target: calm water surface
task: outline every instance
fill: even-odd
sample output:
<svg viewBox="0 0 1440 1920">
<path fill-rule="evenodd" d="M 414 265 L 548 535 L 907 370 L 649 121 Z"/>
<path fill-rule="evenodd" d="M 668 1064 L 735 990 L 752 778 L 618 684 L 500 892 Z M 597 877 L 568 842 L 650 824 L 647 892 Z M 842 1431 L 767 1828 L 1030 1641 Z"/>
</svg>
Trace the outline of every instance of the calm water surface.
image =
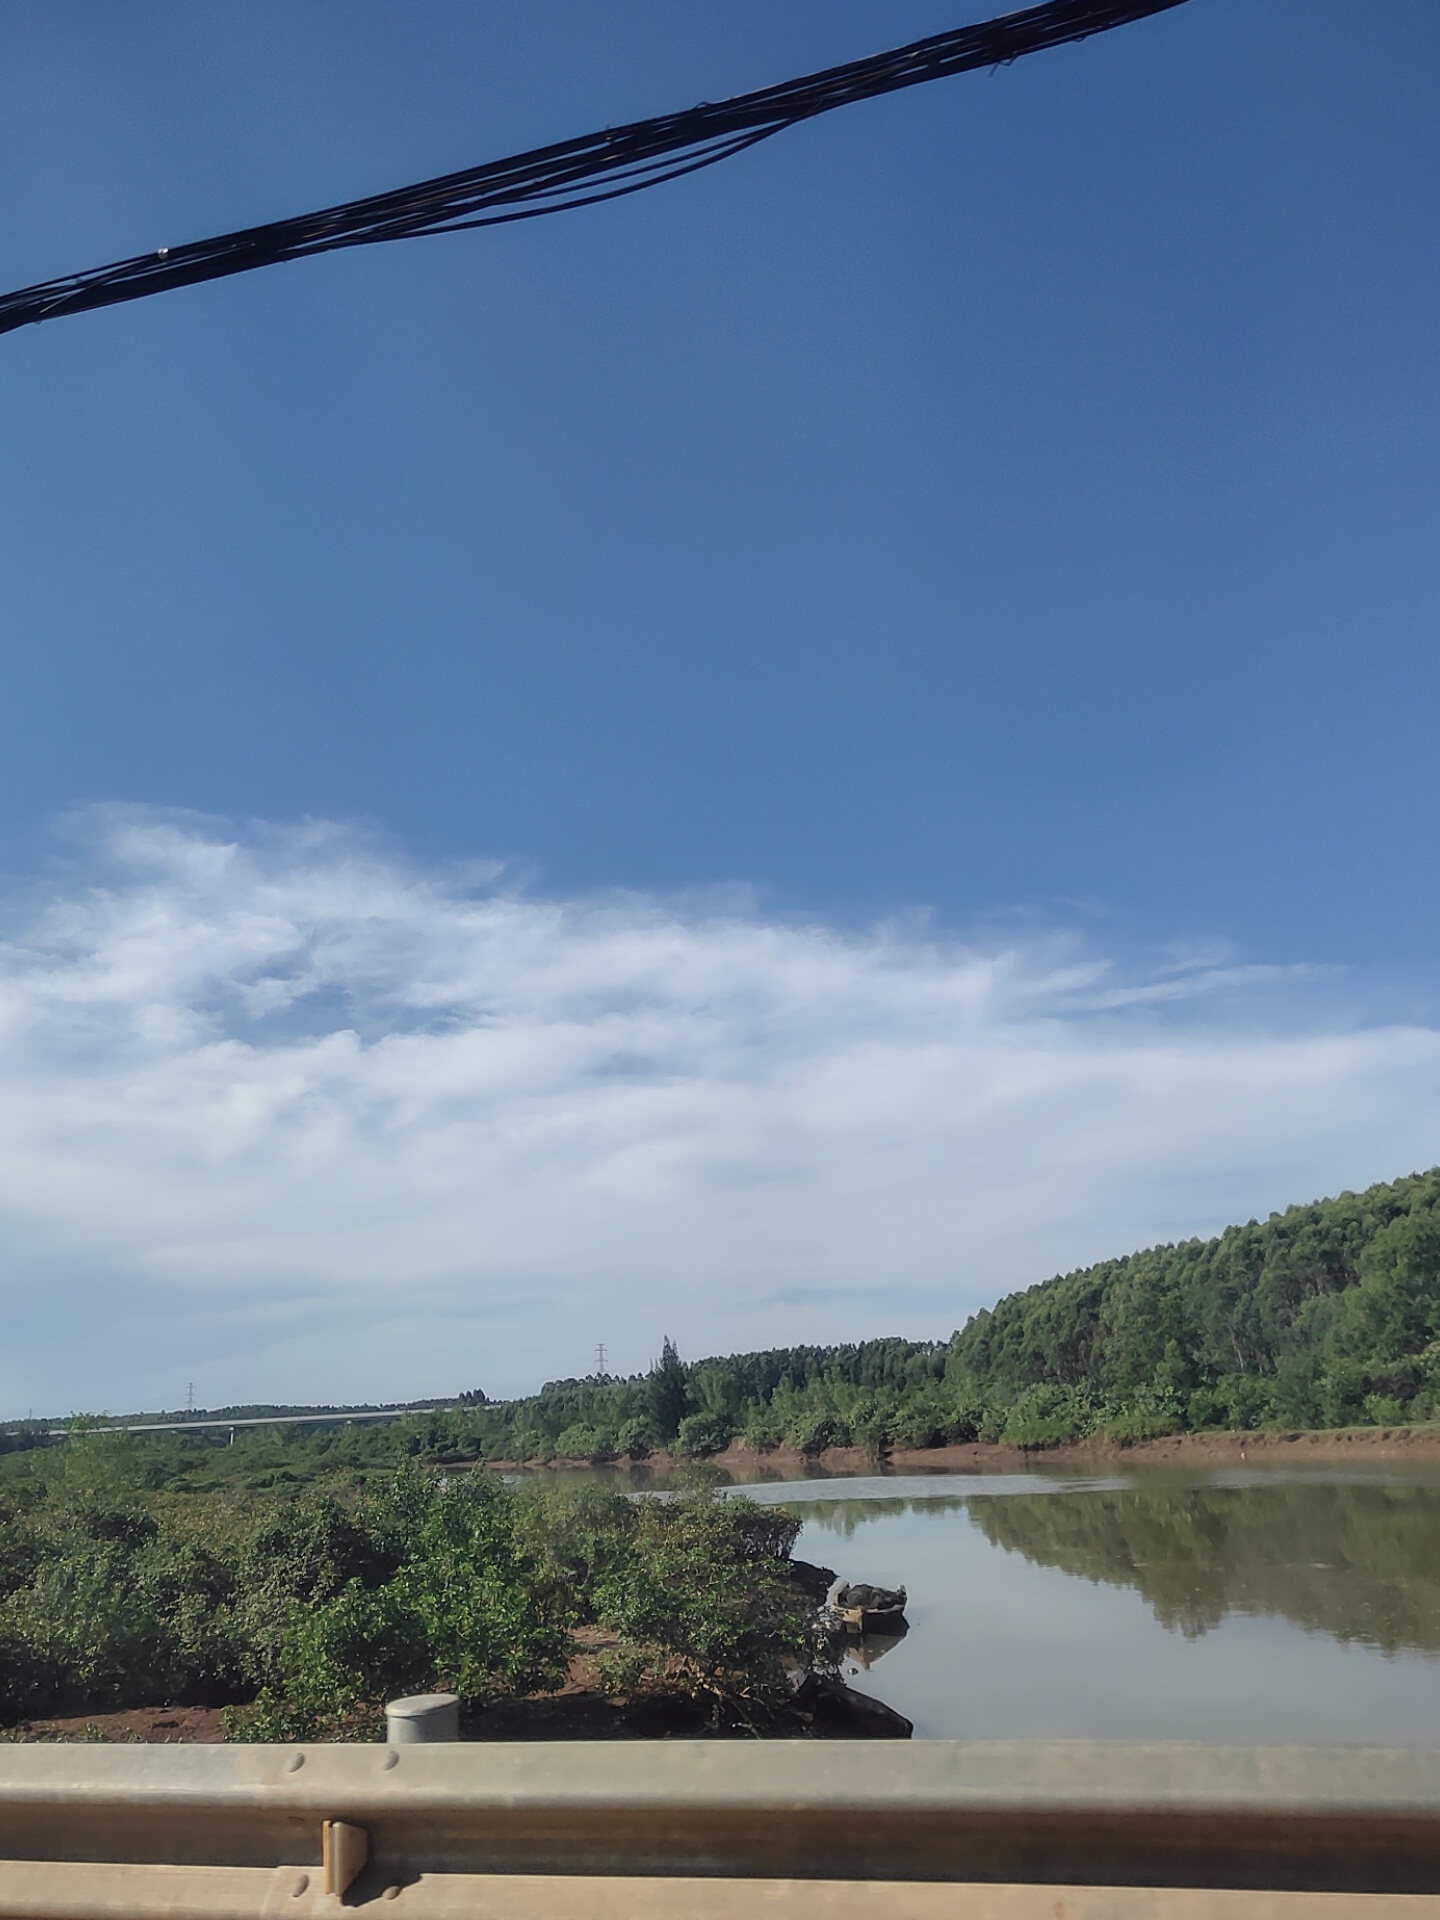
<svg viewBox="0 0 1440 1920">
<path fill-rule="evenodd" d="M 805 1522 L 795 1552 L 852 1579 L 908 1588 L 910 1634 L 846 1676 L 913 1719 L 918 1737 L 1108 1737 L 1260 1741 L 1440 1742 L 1440 1472 L 1314 1472 L 1170 1475 L 1148 1472 L 1103 1481 L 1034 1475 L 893 1477 L 768 1483 L 743 1489 L 753 1499 L 792 1506 Z"/>
</svg>

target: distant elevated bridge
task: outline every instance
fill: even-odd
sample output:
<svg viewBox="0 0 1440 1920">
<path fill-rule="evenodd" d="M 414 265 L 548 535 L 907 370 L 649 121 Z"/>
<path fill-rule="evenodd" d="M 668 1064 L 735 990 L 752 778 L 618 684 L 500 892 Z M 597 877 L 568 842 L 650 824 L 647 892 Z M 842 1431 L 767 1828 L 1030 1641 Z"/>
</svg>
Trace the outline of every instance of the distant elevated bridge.
<svg viewBox="0 0 1440 1920">
<path fill-rule="evenodd" d="M 441 1407 L 412 1407 L 406 1406 L 355 1411 L 324 1411 L 229 1418 L 211 1416 L 170 1421 L 135 1423 L 113 1422 L 84 1430 L 106 1432 L 153 1433 L 240 1429 L 295 1424 L 337 1424 L 391 1420 L 413 1415 L 432 1415 L 449 1410 Z M 47 1438 L 68 1438 L 74 1430 L 69 1424 L 47 1428 Z"/>
</svg>

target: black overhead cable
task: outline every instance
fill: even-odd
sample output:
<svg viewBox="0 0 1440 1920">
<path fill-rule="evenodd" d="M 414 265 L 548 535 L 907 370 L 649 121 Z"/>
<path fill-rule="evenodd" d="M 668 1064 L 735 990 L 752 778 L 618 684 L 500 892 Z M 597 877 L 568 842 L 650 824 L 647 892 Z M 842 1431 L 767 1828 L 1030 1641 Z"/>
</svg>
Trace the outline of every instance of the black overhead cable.
<svg viewBox="0 0 1440 1920">
<path fill-rule="evenodd" d="M 784 129 L 843 105 L 1072 42 L 1182 4 L 1184 0 L 1049 0 L 1048 4 L 918 41 L 907 46 L 732 99 L 607 130 L 340 206 L 151 253 L 0 295 L 0 333 L 63 314 L 116 304 L 162 291 L 336 249 L 517 221 L 616 198 L 715 164 Z"/>
</svg>

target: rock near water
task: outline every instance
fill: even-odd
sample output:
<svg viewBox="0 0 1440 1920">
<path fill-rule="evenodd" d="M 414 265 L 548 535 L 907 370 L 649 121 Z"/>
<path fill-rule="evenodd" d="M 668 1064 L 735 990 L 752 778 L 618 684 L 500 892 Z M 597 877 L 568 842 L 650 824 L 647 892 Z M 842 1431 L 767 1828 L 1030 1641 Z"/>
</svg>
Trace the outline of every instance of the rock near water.
<svg viewBox="0 0 1440 1920">
<path fill-rule="evenodd" d="M 829 1738 L 907 1739 L 913 1737 L 913 1723 L 883 1702 L 850 1689 L 841 1680 L 813 1672 L 804 1680 L 794 1696 L 794 1709 L 807 1719 L 816 1735 Z"/>
</svg>

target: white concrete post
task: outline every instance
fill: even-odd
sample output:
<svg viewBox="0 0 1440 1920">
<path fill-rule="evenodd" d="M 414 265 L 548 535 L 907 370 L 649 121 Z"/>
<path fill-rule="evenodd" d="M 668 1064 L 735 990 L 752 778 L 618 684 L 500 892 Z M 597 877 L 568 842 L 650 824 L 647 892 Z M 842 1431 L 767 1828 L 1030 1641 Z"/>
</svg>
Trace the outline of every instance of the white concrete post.
<svg viewBox="0 0 1440 1920">
<path fill-rule="evenodd" d="M 459 1741 L 458 1697 L 450 1693 L 435 1693 L 399 1699 L 386 1704 L 387 1739 L 387 1745 Z"/>
</svg>

